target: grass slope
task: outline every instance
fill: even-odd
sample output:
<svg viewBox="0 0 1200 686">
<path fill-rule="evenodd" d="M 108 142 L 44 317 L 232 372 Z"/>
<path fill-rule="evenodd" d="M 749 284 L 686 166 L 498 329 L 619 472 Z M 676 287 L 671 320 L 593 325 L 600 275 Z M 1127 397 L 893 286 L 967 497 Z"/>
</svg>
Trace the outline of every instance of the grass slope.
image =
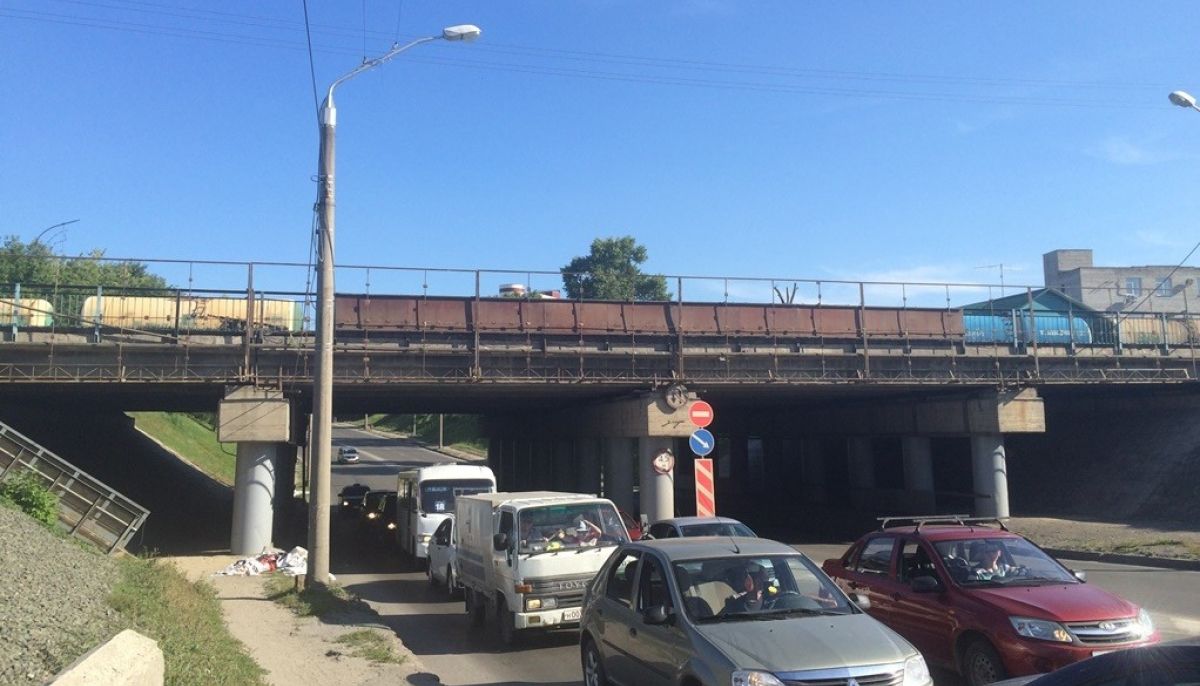
<svg viewBox="0 0 1200 686">
<path fill-rule="evenodd" d="M 222 444 L 217 441 L 215 429 L 206 417 L 183 413 L 149 412 L 133 412 L 128 414 L 134 419 L 137 428 L 155 439 L 216 480 L 231 486 L 234 481 L 236 458 L 236 450 L 232 444 Z"/>
<path fill-rule="evenodd" d="M 446 414 L 444 418 L 444 440 L 447 447 L 480 456 L 486 455 L 487 449 L 486 439 L 482 437 L 478 417 L 474 415 L 458 415 Z M 372 415 L 370 419 L 372 426 L 385 430 L 413 435 L 414 416 L 416 420 L 416 438 L 427 443 L 436 444 L 438 440 L 438 414 L 400 415 L 388 415 Z"/>
</svg>

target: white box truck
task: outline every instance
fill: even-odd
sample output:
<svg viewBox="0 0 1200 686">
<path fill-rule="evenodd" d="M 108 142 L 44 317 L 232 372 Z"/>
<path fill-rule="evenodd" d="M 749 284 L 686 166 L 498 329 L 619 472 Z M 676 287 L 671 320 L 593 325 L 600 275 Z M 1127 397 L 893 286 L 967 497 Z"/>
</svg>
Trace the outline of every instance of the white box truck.
<svg viewBox="0 0 1200 686">
<path fill-rule="evenodd" d="M 543 491 L 477 494 L 457 497 L 456 517 L 459 530 L 458 559 L 465 600 L 472 625 L 479 626 L 492 617 L 505 644 L 511 645 L 521 630 L 578 625 L 585 588 L 619 543 L 629 541 L 627 531 L 613 502 L 592 495 Z"/>
</svg>

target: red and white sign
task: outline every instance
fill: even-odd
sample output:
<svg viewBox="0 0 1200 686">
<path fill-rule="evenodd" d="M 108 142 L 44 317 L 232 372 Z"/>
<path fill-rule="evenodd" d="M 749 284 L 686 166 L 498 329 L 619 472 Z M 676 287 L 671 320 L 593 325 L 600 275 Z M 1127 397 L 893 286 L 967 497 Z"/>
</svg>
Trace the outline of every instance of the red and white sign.
<svg viewBox="0 0 1200 686">
<path fill-rule="evenodd" d="M 702 517 L 716 516 L 715 499 L 715 488 L 713 476 L 713 460 L 709 458 L 696 458 L 694 462 L 696 505 L 696 515 Z"/>
<path fill-rule="evenodd" d="M 714 419 L 714 412 L 712 407 L 708 402 L 701 400 L 696 400 L 690 406 L 688 412 L 689 420 L 696 426 L 702 428 L 709 426 Z"/>
</svg>

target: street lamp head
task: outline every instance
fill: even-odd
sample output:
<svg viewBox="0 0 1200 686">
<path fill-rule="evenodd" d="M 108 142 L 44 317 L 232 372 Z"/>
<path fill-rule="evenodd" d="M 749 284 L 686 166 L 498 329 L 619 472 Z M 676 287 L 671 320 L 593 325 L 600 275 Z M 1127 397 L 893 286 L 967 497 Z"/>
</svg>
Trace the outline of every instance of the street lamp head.
<svg viewBox="0 0 1200 686">
<path fill-rule="evenodd" d="M 1169 98 L 1170 102 L 1178 106 L 1195 109 L 1197 107 L 1196 100 L 1193 96 L 1186 92 L 1181 90 L 1177 90 L 1169 94 Z"/>
<path fill-rule="evenodd" d="M 470 24 L 463 24 L 448 27 L 443 29 L 442 38 L 448 41 L 453 41 L 472 42 L 481 36 L 481 29 L 477 26 Z"/>
</svg>

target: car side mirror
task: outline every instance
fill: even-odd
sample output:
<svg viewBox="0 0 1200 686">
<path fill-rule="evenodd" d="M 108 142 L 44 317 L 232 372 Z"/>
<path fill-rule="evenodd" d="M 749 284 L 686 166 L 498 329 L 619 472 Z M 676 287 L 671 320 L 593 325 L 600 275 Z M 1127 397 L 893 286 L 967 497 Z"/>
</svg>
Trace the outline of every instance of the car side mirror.
<svg viewBox="0 0 1200 686">
<path fill-rule="evenodd" d="M 509 538 L 507 533 L 500 532 L 493 535 L 493 549 L 496 551 L 503 551 L 508 548 Z"/>
<path fill-rule="evenodd" d="M 1085 571 L 1081 570 L 1071 570 L 1073 575 L 1078 581 L 1082 583 L 1086 583 L 1087 579 L 1087 575 Z"/>
<path fill-rule="evenodd" d="M 859 608 L 865 611 L 871 609 L 871 603 L 869 598 L 866 594 L 860 593 L 856 593 L 852 595 L 852 599 Z"/>
<path fill-rule="evenodd" d="M 919 593 L 931 593 L 941 591 L 941 584 L 935 577 L 923 575 L 912 578 L 911 585 L 913 591 Z"/>
<path fill-rule="evenodd" d="M 673 613 L 671 609 L 664 605 L 658 605 L 647 608 L 643 613 L 643 620 L 646 625 L 662 625 L 669 624 L 673 618 Z"/>
</svg>

